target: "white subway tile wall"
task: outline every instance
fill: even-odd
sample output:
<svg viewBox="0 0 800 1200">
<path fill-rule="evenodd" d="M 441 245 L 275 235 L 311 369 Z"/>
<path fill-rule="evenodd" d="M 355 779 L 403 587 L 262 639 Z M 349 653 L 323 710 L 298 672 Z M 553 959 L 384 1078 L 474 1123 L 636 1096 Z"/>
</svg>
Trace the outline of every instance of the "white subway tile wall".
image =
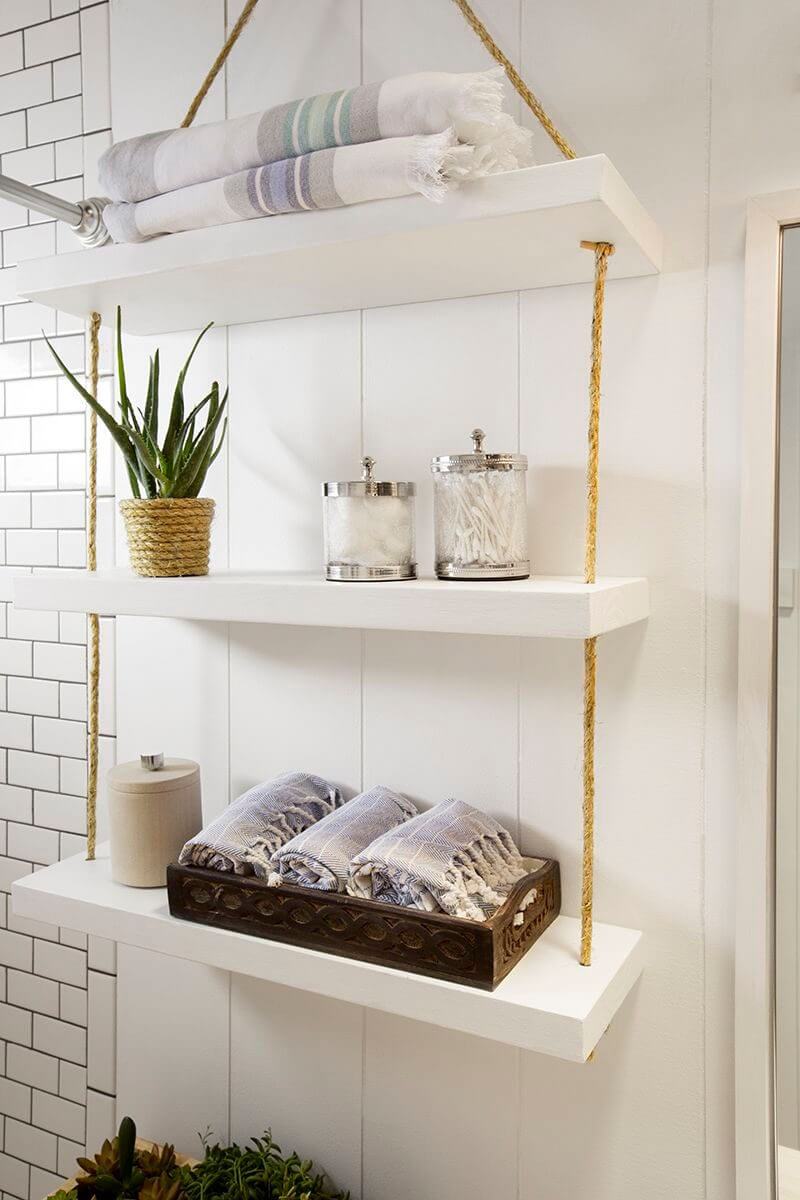
<svg viewBox="0 0 800 1200">
<path fill-rule="evenodd" d="M 103 1140 L 115 1121 L 115 944 L 13 916 L 8 895 L 13 880 L 86 847 L 86 621 L 82 615 L 28 612 L 0 600 L 0 1192 L 3 1200 L 39 1200 L 72 1172 L 76 1157 Z M 85 566 L 86 414 L 82 400 L 58 374 L 42 336 L 54 337 L 60 354 L 77 373 L 85 371 L 85 330 L 76 319 L 17 299 L 12 268 L 21 260 L 75 249 L 69 230 L 15 205 L 0 200 L 0 572 Z M 0 171 L 73 200 L 97 192 L 96 160 L 110 141 L 108 0 L 0 0 Z M 113 678 L 106 677 L 103 688 L 101 766 L 114 762 Z M 105 499 L 98 517 L 100 562 L 114 562 L 114 500 Z M 99 494 L 113 498 L 113 451 L 102 430 L 99 451 Z M 104 668 L 114 674 L 114 622 L 102 621 Z M 105 341 L 100 369 L 110 369 L 109 346 Z M 102 394 L 108 403 L 112 380 L 102 380 Z"/>
</svg>

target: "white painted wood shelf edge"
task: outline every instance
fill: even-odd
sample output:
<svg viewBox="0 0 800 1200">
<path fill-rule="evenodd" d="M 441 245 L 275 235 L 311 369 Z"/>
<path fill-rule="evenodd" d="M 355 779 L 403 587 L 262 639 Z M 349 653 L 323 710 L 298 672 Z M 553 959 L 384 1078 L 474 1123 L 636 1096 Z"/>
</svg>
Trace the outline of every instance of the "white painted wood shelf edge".
<svg viewBox="0 0 800 1200">
<path fill-rule="evenodd" d="M 102 615 L 158 616 L 198 620 L 536 637 L 588 638 L 646 619 L 649 610 L 648 587 L 646 579 L 602 579 L 592 586 L 569 578 L 534 578 L 529 580 L 460 582 L 429 579 L 400 582 L 329 582 L 317 575 L 301 573 L 221 571 L 202 577 L 179 579 L 144 579 L 125 569 L 110 569 L 91 573 L 84 571 L 35 572 L 21 575 L 14 581 L 13 598 L 19 608 L 58 611 L 96 612 Z"/>
<path fill-rule="evenodd" d="M 612 241 L 617 250 L 609 265 L 610 278 L 623 278 L 656 273 L 661 267 L 662 241 L 659 230 L 607 157 L 603 154 L 546 164 L 473 181 L 452 192 L 440 205 L 416 196 L 248 221 L 171 235 L 135 245 L 113 245 L 24 262 L 17 268 L 18 295 L 82 318 L 97 309 L 106 325 L 112 323 L 117 303 L 122 306 L 127 333 L 152 334 L 203 326 L 210 318 L 223 325 L 583 282 L 592 279 L 594 258 L 579 246 L 582 239 Z"/>
<path fill-rule="evenodd" d="M 581 967 L 577 960 L 580 922 L 562 915 L 493 993 L 172 918 L 168 911 L 166 889 L 127 888 L 111 881 L 108 847 L 103 844 L 94 863 L 76 855 L 12 883 L 13 910 L 18 916 L 60 925 L 143 948 L 452 1029 L 572 1061 L 585 1061 L 637 980 L 643 968 L 642 939 L 639 931 L 595 923 L 592 967 Z"/>
</svg>

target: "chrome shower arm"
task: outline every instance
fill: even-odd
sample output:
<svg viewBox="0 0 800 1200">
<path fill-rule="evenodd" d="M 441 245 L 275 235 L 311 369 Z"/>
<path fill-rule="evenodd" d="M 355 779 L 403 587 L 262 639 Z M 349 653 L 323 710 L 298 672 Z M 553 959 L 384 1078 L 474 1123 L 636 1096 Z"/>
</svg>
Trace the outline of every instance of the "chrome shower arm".
<svg viewBox="0 0 800 1200">
<path fill-rule="evenodd" d="M 75 203 L 61 198 L 38 188 L 33 187 L 4 175 L 0 175 L 0 197 L 67 224 L 86 246 L 101 246 L 109 240 L 109 235 L 102 217 L 102 212 L 107 200 L 92 198 Z"/>
</svg>

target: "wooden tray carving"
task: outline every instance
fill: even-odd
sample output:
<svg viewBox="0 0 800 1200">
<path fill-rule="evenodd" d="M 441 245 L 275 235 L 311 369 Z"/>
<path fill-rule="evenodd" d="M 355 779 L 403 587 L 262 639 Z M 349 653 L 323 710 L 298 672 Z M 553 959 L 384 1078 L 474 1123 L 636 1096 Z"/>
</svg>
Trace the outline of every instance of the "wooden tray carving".
<svg viewBox="0 0 800 1200">
<path fill-rule="evenodd" d="M 559 866 L 555 860 L 540 860 L 542 864 L 518 881 L 505 904 L 484 924 L 436 913 L 427 913 L 349 896 L 286 885 L 272 889 L 256 878 L 173 864 L 168 868 L 167 879 L 170 912 L 176 917 L 257 936 L 489 990 L 493 990 L 559 914 L 561 899 Z M 537 894 L 525 909 L 520 925 L 513 923 L 521 902 L 533 888 Z"/>
</svg>

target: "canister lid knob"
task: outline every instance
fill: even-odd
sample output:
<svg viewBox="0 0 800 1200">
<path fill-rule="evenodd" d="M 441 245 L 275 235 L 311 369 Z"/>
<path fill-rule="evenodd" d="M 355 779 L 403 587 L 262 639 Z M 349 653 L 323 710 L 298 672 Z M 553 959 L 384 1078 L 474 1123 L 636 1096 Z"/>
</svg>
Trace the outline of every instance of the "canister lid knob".
<svg viewBox="0 0 800 1200">
<path fill-rule="evenodd" d="M 361 459 L 362 471 L 362 479 L 367 482 L 373 482 L 373 476 L 372 472 L 376 461 L 370 456 L 366 456 Z"/>
<path fill-rule="evenodd" d="M 485 434 L 483 430 L 479 428 L 474 428 L 470 435 L 473 443 L 473 449 L 476 454 L 479 454 L 483 452 L 482 448 L 485 437 Z"/>
<path fill-rule="evenodd" d="M 140 760 L 141 766 L 145 769 L 151 771 L 156 771 L 164 767 L 164 757 L 163 753 L 159 752 L 154 754 L 140 754 Z"/>
</svg>

